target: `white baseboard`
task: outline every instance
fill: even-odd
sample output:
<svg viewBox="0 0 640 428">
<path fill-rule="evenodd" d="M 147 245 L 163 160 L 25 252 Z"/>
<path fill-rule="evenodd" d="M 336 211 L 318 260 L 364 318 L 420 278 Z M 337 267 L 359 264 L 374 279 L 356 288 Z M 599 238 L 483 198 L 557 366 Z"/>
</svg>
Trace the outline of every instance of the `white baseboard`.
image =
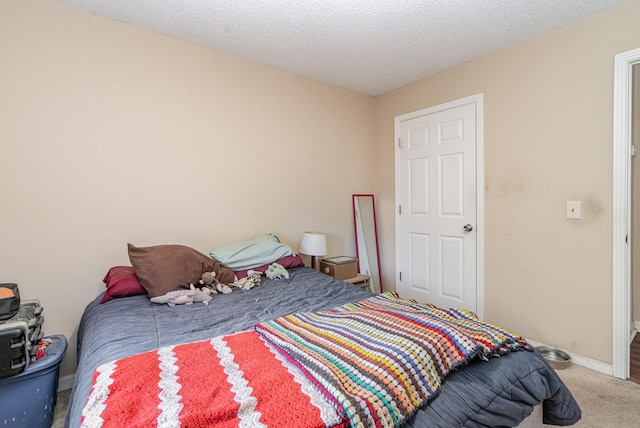
<svg viewBox="0 0 640 428">
<path fill-rule="evenodd" d="M 613 369 L 612 364 L 605 363 L 600 361 L 564 350 L 563 351 L 568 353 L 571 357 L 571 361 L 572 363 L 598 372 L 609 376 L 613 376 Z M 536 347 L 541 346 L 552 346 L 547 344 L 539 342 L 534 340 L 526 339 L 528 343 Z"/>
<path fill-rule="evenodd" d="M 71 375 L 64 376 L 59 378 L 58 383 L 58 392 L 63 391 L 70 389 L 72 389 L 75 378 L 75 374 L 71 374 Z"/>
</svg>

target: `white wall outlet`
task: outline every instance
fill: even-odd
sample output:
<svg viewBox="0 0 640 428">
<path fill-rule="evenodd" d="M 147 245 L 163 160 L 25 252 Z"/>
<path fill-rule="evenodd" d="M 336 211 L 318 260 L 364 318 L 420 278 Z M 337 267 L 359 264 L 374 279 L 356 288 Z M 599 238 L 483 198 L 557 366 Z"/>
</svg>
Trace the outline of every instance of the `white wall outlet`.
<svg viewBox="0 0 640 428">
<path fill-rule="evenodd" d="M 566 218 L 569 219 L 581 219 L 581 202 L 579 201 L 567 201 L 566 204 Z"/>
</svg>

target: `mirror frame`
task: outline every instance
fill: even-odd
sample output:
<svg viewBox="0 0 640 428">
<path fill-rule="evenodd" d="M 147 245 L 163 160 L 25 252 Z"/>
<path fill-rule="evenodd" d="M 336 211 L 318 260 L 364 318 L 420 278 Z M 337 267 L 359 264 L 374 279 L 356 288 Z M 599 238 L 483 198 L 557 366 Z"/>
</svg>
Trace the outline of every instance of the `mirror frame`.
<svg viewBox="0 0 640 428">
<path fill-rule="evenodd" d="M 373 237 L 375 245 L 375 259 L 374 261 L 367 251 L 369 267 L 376 263 L 378 277 L 376 278 L 371 275 L 371 286 L 370 290 L 375 293 L 382 293 L 383 291 L 380 267 L 380 261 L 378 239 L 376 214 L 375 205 L 375 198 L 373 194 L 353 194 L 352 197 L 355 239 L 356 245 L 356 252 L 358 259 L 358 270 L 361 274 L 360 249 L 358 243 L 359 242 L 358 235 L 358 220 L 359 205 L 357 205 L 359 198 L 370 198 L 371 202 L 373 223 Z M 371 228 L 369 225 L 369 231 Z"/>
</svg>

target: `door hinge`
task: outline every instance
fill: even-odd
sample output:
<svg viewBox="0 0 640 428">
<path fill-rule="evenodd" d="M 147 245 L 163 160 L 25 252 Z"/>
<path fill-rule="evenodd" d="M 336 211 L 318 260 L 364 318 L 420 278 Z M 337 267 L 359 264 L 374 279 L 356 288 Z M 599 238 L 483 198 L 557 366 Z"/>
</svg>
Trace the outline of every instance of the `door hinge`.
<svg viewBox="0 0 640 428">
<path fill-rule="evenodd" d="M 401 283 L 402 279 L 402 272 L 399 272 L 399 280 Z"/>
<path fill-rule="evenodd" d="M 398 214 L 401 215 L 402 213 L 402 206 L 400 205 L 398 205 Z"/>
<path fill-rule="evenodd" d="M 631 156 L 634 157 L 637 155 L 638 150 L 636 145 L 632 144 L 630 148 Z"/>
<path fill-rule="evenodd" d="M 397 140 L 398 148 L 403 148 L 402 143 L 402 138 L 398 137 Z"/>
</svg>

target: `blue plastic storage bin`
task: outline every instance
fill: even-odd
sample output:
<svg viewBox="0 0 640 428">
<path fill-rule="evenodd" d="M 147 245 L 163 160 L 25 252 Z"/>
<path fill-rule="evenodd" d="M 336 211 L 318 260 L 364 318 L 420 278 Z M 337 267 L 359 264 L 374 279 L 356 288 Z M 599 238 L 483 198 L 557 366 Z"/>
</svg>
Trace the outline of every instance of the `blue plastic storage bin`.
<svg viewBox="0 0 640 428">
<path fill-rule="evenodd" d="M 43 428 L 51 428 L 53 421 L 53 411 L 56 403 L 59 372 L 59 367 L 67 348 L 67 341 L 64 335 L 54 335 L 44 337 L 53 341 L 46 349 L 45 355 L 36 361 L 28 365 L 28 368 L 21 373 L 7 378 L 0 379 L 0 427 Z"/>
</svg>

